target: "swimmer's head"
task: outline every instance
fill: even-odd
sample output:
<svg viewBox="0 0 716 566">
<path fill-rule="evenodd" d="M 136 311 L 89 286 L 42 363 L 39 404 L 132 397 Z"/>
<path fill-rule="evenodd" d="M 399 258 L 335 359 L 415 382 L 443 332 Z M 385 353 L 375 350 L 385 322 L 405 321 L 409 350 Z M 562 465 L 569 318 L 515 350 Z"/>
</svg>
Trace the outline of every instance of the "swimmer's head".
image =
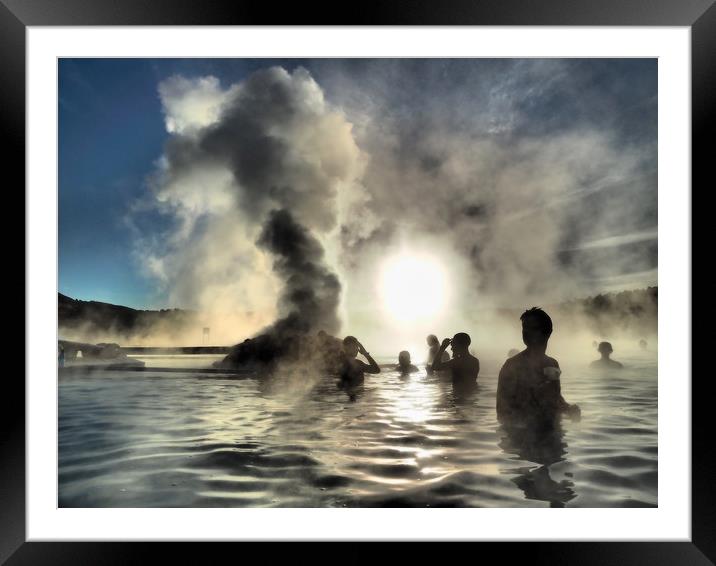
<svg viewBox="0 0 716 566">
<path fill-rule="evenodd" d="M 411 361 L 411 357 L 409 352 L 407 351 L 401 351 L 399 354 L 399 358 L 398 358 L 400 366 L 406 366 L 410 365 Z"/>
<path fill-rule="evenodd" d="M 358 340 L 353 336 L 346 336 L 343 340 L 343 349 L 346 354 L 351 357 L 356 357 L 358 353 L 359 349 L 358 344 Z"/>
<path fill-rule="evenodd" d="M 524 312 L 521 316 L 523 341 L 526 346 L 541 346 L 546 344 L 552 332 L 553 328 L 552 320 L 546 312 L 536 306 Z"/>
<path fill-rule="evenodd" d="M 467 333 L 461 332 L 454 335 L 452 339 L 451 344 L 453 352 L 460 353 L 467 352 L 468 348 L 471 343 L 471 338 Z"/>
<path fill-rule="evenodd" d="M 612 345 L 608 342 L 601 342 L 598 347 L 598 350 L 602 355 L 609 356 L 613 351 Z"/>
<path fill-rule="evenodd" d="M 428 345 L 431 346 L 435 346 L 439 345 L 439 341 L 437 337 L 436 336 L 431 334 L 427 336 L 426 340 Z"/>
</svg>

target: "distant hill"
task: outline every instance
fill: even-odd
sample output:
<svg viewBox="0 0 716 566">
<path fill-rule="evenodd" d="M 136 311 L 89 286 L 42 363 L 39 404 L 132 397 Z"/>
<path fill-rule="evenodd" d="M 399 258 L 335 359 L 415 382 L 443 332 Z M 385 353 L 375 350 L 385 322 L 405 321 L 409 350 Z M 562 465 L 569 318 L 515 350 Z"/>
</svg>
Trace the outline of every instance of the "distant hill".
<svg viewBox="0 0 716 566">
<path fill-rule="evenodd" d="M 61 338 L 89 341 L 94 343 L 100 341 L 116 341 L 124 344 L 137 342 L 143 339 L 151 339 L 153 335 L 161 334 L 169 339 L 181 337 L 186 331 L 187 327 L 197 324 L 195 312 L 181 309 L 137 310 L 124 306 L 94 301 L 76 300 L 58 292 L 58 317 L 59 333 Z"/>
<path fill-rule="evenodd" d="M 60 338 L 94 343 L 103 342 L 117 342 L 123 345 L 154 345 L 158 343 L 192 345 L 198 345 L 201 334 L 201 322 L 197 312 L 179 309 L 141 310 L 101 302 L 76 300 L 58 293 L 58 317 Z M 548 305 L 540 305 L 559 323 L 560 328 L 589 330 L 597 336 L 610 336 L 617 332 L 639 336 L 655 334 L 657 330 L 658 300 L 658 287 L 649 287 L 645 289 L 610 293 Z M 523 309 L 499 309 L 496 314 L 512 323 L 519 317 Z"/>
</svg>

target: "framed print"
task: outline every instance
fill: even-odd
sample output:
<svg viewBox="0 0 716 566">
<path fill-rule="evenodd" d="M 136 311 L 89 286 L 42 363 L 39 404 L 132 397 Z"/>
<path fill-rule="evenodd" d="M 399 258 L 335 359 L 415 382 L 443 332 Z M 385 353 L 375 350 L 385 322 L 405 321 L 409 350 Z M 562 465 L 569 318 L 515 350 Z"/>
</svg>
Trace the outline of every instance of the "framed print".
<svg viewBox="0 0 716 566">
<path fill-rule="evenodd" d="M 710 176 L 705 139 L 713 119 L 715 9 L 711 3 L 622 3 L 595 11 L 585 4 L 554 2 L 527 10 L 514 4 L 390 7 L 364 6 L 351 18 L 327 22 L 327 15 L 213 3 L 209 6 L 7 1 L 1 8 L 4 125 L 11 144 L 8 163 L 26 189 L 26 365 L 24 386 L 8 382 L 14 411 L 5 414 L 2 558 L 12 564 L 142 560 L 149 547 L 171 554 L 179 541 L 338 541 L 351 544 L 356 561 L 373 553 L 377 541 L 494 542 L 506 556 L 559 563 L 713 563 L 713 461 L 705 409 L 707 386 L 691 378 L 691 184 Z M 179 560 L 206 560 L 206 551 L 181 546 Z"/>
</svg>

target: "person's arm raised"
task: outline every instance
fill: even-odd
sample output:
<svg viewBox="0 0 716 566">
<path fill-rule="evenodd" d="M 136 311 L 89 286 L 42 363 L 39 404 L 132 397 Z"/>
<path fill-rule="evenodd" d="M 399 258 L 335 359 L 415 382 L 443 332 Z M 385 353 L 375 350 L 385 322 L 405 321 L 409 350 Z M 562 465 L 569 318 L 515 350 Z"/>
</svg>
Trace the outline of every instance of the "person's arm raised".
<svg viewBox="0 0 716 566">
<path fill-rule="evenodd" d="M 371 356 L 365 349 L 361 343 L 358 343 L 359 348 L 359 352 L 367 359 L 370 365 L 365 369 L 365 373 L 377 374 L 381 372 L 380 368 L 373 358 Z"/>
<path fill-rule="evenodd" d="M 438 351 L 433 359 L 432 368 L 433 371 L 437 371 L 447 368 L 447 362 L 442 362 L 442 356 L 447 347 L 451 342 L 451 338 L 445 338 L 442 342 Z"/>
</svg>

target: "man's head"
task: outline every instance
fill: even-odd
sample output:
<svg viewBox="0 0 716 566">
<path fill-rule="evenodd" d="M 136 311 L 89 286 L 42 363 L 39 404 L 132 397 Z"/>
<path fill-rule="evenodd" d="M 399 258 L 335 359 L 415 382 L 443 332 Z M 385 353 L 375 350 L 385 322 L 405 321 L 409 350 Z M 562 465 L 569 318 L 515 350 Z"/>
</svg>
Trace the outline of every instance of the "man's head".
<svg viewBox="0 0 716 566">
<path fill-rule="evenodd" d="M 347 355 L 354 358 L 357 356 L 359 349 L 358 344 L 358 340 L 353 336 L 346 336 L 343 340 L 343 349 L 346 354 Z"/>
<path fill-rule="evenodd" d="M 454 353 L 467 353 L 469 345 L 471 344 L 471 338 L 467 333 L 461 332 L 454 335 L 451 342 L 451 346 Z"/>
<path fill-rule="evenodd" d="M 608 357 L 613 351 L 612 345 L 608 342 L 604 341 L 606 342 L 601 342 L 598 347 L 598 350 L 603 356 Z"/>
<path fill-rule="evenodd" d="M 439 345 L 439 341 L 437 337 L 436 336 L 431 334 L 427 336 L 426 340 L 428 345 L 431 346 L 437 346 Z"/>
<path fill-rule="evenodd" d="M 410 365 L 411 361 L 411 357 L 409 352 L 407 351 L 401 351 L 399 354 L 399 358 L 398 358 L 400 366 L 406 366 Z"/>
<path fill-rule="evenodd" d="M 552 321 L 548 314 L 538 307 L 534 307 L 524 312 L 521 316 L 523 341 L 526 346 L 530 347 L 546 345 L 553 329 Z"/>
</svg>

